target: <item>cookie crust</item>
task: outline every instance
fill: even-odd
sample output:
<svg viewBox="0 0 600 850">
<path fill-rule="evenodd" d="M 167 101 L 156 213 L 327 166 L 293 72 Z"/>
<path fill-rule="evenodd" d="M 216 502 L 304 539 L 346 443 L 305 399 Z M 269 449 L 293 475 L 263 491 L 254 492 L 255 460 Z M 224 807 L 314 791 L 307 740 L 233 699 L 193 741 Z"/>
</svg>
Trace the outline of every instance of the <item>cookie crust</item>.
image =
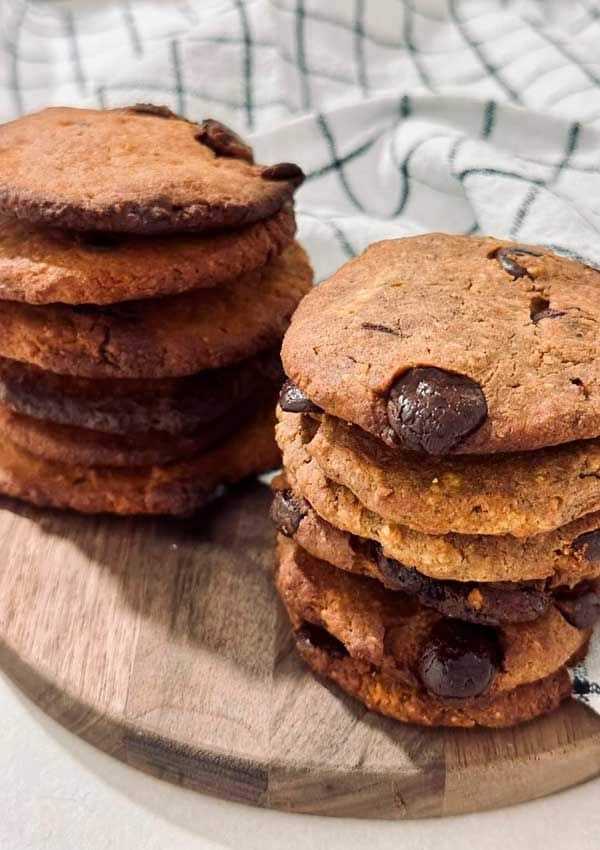
<svg viewBox="0 0 600 850">
<path fill-rule="evenodd" d="M 299 301 L 312 285 L 312 272 L 306 253 L 295 243 L 289 249 L 261 269 L 217 288 L 205 289 L 166 298 L 129 302 L 103 308 L 60 305 L 34 306 L 16 302 L 4 302 L 0 317 L 0 356 L 29 363 L 57 373 L 92 378 L 157 378 L 189 375 L 205 369 L 222 367 L 246 358 L 272 345 L 281 338 Z"/>
<path fill-rule="evenodd" d="M 0 126 L 0 145 L 3 166 L 0 181 L 0 209 L 30 222 L 70 229 L 156 234 L 243 226 L 275 214 L 291 197 L 300 179 L 264 179 L 263 168 L 237 156 L 219 156 L 203 140 L 201 126 L 157 110 L 140 111 L 133 108 L 102 110 L 57 107 L 45 109 Z"/>
</svg>

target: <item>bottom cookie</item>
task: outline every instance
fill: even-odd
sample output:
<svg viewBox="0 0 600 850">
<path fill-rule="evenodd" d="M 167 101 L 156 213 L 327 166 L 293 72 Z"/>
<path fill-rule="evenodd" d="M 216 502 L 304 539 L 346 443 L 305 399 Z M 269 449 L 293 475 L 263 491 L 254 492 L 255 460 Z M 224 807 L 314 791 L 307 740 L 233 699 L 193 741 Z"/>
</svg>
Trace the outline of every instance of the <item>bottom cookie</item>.
<svg viewBox="0 0 600 850">
<path fill-rule="evenodd" d="M 567 666 L 584 654 L 591 631 L 573 628 L 554 606 L 534 623 L 509 624 L 493 628 L 442 616 L 404 594 L 387 590 L 373 579 L 349 574 L 313 557 L 292 542 L 280 536 L 277 587 L 292 622 L 299 651 L 316 671 L 336 681 L 341 687 L 373 709 L 403 721 L 425 725 L 475 726 L 510 726 L 554 709 L 571 691 Z"/>
<path fill-rule="evenodd" d="M 274 468 L 279 464 L 280 455 L 273 437 L 274 413 L 269 403 L 236 433 L 228 437 L 208 451 L 180 462 L 165 465 L 126 468 L 88 467 L 50 462 L 34 456 L 4 437 L 0 446 L 0 493 L 27 501 L 39 506 L 72 509 L 83 513 L 156 514 L 187 515 L 200 508 L 216 494 L 221 486 L 234 483 L 248 476 Z"/>
</svg>

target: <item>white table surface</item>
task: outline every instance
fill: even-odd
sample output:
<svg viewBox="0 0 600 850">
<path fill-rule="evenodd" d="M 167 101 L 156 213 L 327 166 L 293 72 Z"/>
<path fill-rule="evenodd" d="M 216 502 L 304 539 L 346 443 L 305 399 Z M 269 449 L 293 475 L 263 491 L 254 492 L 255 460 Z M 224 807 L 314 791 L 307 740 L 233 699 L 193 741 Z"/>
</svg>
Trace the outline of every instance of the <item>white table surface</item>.
<svg viewBox="0 0 600 850">
<path fill-rule="evenodd" d="M 148 777 L 93 749 L 46 717 L 0 673 L 0 850 L 139 850 L 215 850 L 222 847 L 237 850 L 387 850 L 522 850 L 538 847 L 548 850 L 597 850 L 600 846 L 600 779 L 540 801 L 499 811 L 461 817 L 396 823 L 322 818 L 274 813 L 209 798 Z"/>
</svg>

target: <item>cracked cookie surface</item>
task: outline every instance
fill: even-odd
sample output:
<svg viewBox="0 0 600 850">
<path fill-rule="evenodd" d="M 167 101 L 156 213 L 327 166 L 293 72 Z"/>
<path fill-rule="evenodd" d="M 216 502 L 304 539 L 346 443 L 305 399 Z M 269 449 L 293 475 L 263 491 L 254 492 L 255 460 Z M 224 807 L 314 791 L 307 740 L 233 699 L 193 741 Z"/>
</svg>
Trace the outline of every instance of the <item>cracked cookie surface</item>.
<svg viewBox="0 0 600 850">
<path fill-rule="evenodd" d="M 600 351 L 597 343 L 600 318 L 600 272 L 541 248 L 515 245 L 495 239 L 431 234 L 375 243 L 303 299 L 283 344 L 282 357 L 286 374 L 312 402 L 333 416 L 356 424 L 393 447 L 405 447 L 434 454 L 507 452 L 533 449 L 600 436 Z"/>
<path fill-rule="evenodd" d="M 312 287 L 312 270 L 304 250 L 295 242 L 290 248 L 263 268 L 221 286 L 164 298 L 129 302 L 105 307 L 57 305 L 34 306 L 17 302 L 3 302 L 0 318 L 0 356 L 25 362 L 57 373 L 92 378 L 157 378 L 189 375 L 204 369 L 221 367 L 251 356 L 281 339 L 299 299 Z"/>
</svg>

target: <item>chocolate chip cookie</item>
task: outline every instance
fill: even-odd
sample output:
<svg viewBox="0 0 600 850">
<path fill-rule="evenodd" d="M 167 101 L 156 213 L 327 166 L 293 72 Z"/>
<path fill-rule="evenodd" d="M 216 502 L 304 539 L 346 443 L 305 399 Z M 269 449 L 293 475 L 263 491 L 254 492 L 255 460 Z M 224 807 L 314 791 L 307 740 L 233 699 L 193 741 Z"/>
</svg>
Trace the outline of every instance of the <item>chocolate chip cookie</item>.
<svg viewBox="0 0 600 850">
<path fill-rule="evenodd" d="M 305 447 L 327 478 L 350 489 L 364 506 L 386 519 L 429 534 L 510 534 L 517 537 L 527 537 L 554 530 L 586 514 L 600 510 L 600 440 L 581 441 L 534 452 L 438 458 L 393 450 L 361 429 L 325 414 L 316 418 L 310 430 L 315 434 L 309 439 L 306 427 L 301 424 L 302 414 L 282 413 L 283 433 L 293 429 L 305 435 Z"/>
<path fill-rule="evenodd" d="M 291 244 L 295 233 L 295 221 L 292 206 L 286 205 L 271 217 L 237 230 L 206 235 L 186 234 L 152 238 L 112 233 L 85 233 L 37 227 L 7 216 L 0 219 L 0 299 L 35 304 L 63 303 L 104 305 L 118 302 L 165 296 L 226 283 L 261 267 Z"/>
<path fill-rule="evenodd" d="M 284 466 L 289 483 L 294 493 L 306 499 L 319 516 L 338 529 L 380 543 L 386 556 L 435 579 L 484 582 L 518 582 L 550 578 L 553 585 L 573 585 L 580 581 L 598 576 L 600 568 L 600 512 L 593 513 L 551 532 L 521 539 L 510 535 L 463 535 L 459 534 L 431 535 L 415 531 L 404 525 L 387 520 L 365 507 L 349 489 L 328 479 L 306 449 L 306 442 L 312 437 L 314 421 L 307 417 L 303 417 L 304 428 L 299 429 L 290 419 L 282 419 L 277 426 L 277 440 L 282 449 Z"/>
<path fill-rule="evenodd" d="M 293 623 L 297 645 L 312 666 L 373 708 L 406 721 L 432 725 L 509 725 L 552 709 L 571 692 L 565 667 L 582 652 L 589 638 L 589 630 L 573 628 L 554 606 L 532 623 L 506 624 L 495 628 L 445 618 L 402 593 L 385 590 L 375 581 L 343 572 L 317 560 L 286 539 L 280 540 L 280 560 L 276 584 Z"/>
<path fill-rule="evenodd" d="M 0 180 L 0 209 L 30 222 L 69 229 L 148 234 L 240 227 L 273 215 L 289 200 L 304 177 L 298 166 L 266 167 L 254 164 L 251 149 L 225 126 L 210 120 L 197 124 L 180 118 L 165 108 L 142 105 L 130 108 L 108 110 L 49 108 L 0 126 L 1 175 Z"/>
<path fill-rule="evenodd" d="M 600 272 L 537 247 L 523 246 L 495 239 L 429 234 L 421 236 L 375 243 L 304 299 L 286 336 L 281 354 L 287 375 L 313 405 L 342 420 L 356 424 L 392 448 L 435 455 L 524 451 L 600 436 L 600 351 L 596 342 L 600 316 Z"/>
<path fill-rule="evenodd" d="M 189 375 L 204 369 L 222 367 L 243 359 L 271 346 L 281 338 L 300 299 L 312 287 L 312 271 L 305 251 L 296 243 L 261 269 L 223 285 L 159 299 L 149 299 L 102 307 L 58 305 L 37 306 L 9 301 L 3 303 L 0 312 L 0 356 L 25 362 L 53 372 L 90 378 L 137 378 L 150 379 Z"/>
</svg>

